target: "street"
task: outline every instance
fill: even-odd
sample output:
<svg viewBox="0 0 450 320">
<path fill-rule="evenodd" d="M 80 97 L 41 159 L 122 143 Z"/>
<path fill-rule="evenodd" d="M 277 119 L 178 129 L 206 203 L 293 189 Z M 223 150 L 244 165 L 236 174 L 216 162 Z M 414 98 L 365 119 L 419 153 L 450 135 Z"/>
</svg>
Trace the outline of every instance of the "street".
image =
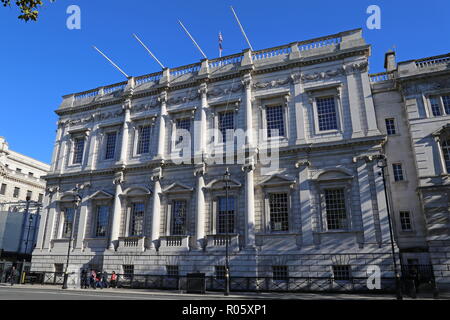
<svg viewBox="0 0 450 320">
<path fill-rule="evenodd" d="M 395 300 L 394 295 L 382 294 L 372 295 L 364 294 L 308 293 L 232 293 L 227 297 L 218 292 L 208 292 L 204 295 L 200 294 L 193 294 L 181 293 L 178 291 L 169 291 L 121 289 L 71 289 L 63 290 L 60 286 L 22 285 L 16 285 L 12 287 L 5 285 L 0 285 L 0 300 L 243 300 L 254 299 L 263 300 L 267 299 L 280 300 L 292 299 L 303 300 Z M 418 300 L 433 300 L 431 294 L 424 294 L 417 297 Z M 441 293 L 440 299 L 449 299 L 450 295 Z M 405 295 L 404 300 L 411 300 L 411 298 Z"/>
</svg>

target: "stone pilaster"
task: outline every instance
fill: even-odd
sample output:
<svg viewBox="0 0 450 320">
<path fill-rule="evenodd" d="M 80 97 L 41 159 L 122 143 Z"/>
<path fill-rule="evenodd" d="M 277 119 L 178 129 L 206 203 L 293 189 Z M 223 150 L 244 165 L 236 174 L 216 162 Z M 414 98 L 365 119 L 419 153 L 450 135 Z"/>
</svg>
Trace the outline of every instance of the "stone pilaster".
<svg viewBox="0 0 450 320">
<path fill-rule="evenodd" d="M 242 82 L 243 85 L 245 90 L 245 118 L 246 128 L 245 128 L 247 135 L 247 146 L 251 148 L 254 144 L 253 135 L 253 128 L 252 105 L 252 79 L 250 74 L 246 74 L 243 79 Z"/>
<path fill-rule="evenodd" d="M 122 130 L 122 135 L 121 146 L 119 163 L 123 165 L 125 165 L 127 160 L 128 144 L 129 136 L 129 128 L 131 120 L 130 112 L 131 106 L 131 100 L 127 100 L 123 105 L 124 115 L 124 120 Z"/>
<path fill-rule="evenodd" d="M 156 250 L 159 246 L 160 231 L 161 215 L 161 185 L 160 181 L 162 178 L 162 167 L 158 167 L 153 173 L 151 178 L 154 183 L 153 192 L 152 220 L 152 226 L 150 238 L 151 238 L 150 249 L 154 249 Z"/>
<path fill-rule="evenodd" d="M 196 132 L 194 144 L 194 151 L 195 163 L 202 163 L 203 159 L 206 152 L 206 143 L 207 139 L 206 135 L 207 131 L 207 117 L 206 113 L 208 108 L 207 97 L 207 83 L 201 83 L 198 92 L 201 98 L 201 108 L 199 109 L 200 117 L 199 116 L 200 123 L 195 126 L 197 127 L 193 130 Z"/>
<path fill-rule="evenodd" d="M 302 242 L 302 246 L 310 246 L 314 244 L 313 227 L 313 211 L 311 207 L 311 198 L 310 183 L 308 175 L 308 167 L 312 164 L 307 160 L 298 160 L 295 165 L 299 170 L 299 187 L 300 209 L 301 214 Z"/>
<path fill-rule="evenodd" d="M 160 108 L 159 125 L 158 146 L 157 150 L 156 159 L 164 159 L 165 155 L 166 132 L 166 128 L 167 106 L 167 93 L 168 92 L 164 91 L 159 95 L 158 100 L 161 104 Z"/>
</svg>

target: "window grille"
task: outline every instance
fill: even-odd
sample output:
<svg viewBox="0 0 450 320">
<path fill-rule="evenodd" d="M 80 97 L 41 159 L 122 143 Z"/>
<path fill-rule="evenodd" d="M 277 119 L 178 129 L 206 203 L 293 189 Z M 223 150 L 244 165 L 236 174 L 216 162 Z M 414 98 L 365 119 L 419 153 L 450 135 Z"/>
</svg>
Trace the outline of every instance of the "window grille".
<svg viewBox="0 0 450 320">
<path fill-rule="evenodd" d="M 288 231 L 289 227 L 288 216 L 288 195 L 285 193 L 273 193 L 269 195 L 270 220 L 271 231 Z"/>
<path fill-rule="evenodd" d="M 20 188 L 16 187 L 14 189 L 13 196 L 14 198 L 18 198 L 20 193 Z"/>
<path fill-rule="evenodd" d="M 62 235 L 63 238 L 69 238 L 72 236 L 72 232 L 74 217 L 74 208 L 72 208 L 68 207 L 70 208 L 65 208 L 63 212 L 64 214 L 64 219 Z"/>
<path fill-rule="evenodd" d="M 132 216 L 131 231 L 131 235 L 134 236 L 138 235 L 142 235 L 143 231 L 144 213 L 144 204 L 142 203 L 134 203 L 132 207 Z"/>
<path fill-rule="evenodd" d="M 184 235 L 185 233 L 186 217 L 186 211 L 187 205 L 186 201 L 182 200 L 175 200 L 172 204 L 172 224 L 171 222 L 172 227 L 171 234 L 174 235 Z"/>
<path fill-rule="evenodd" d="M 445 95 L 447 96 L 442 96 L 442 100 L 444 108 L 445 113 L 448 115 L 450 115 L 450 95 Z"/>
<path fill-rule="evenodd" d="M 430 103 L 433 116 L 440 116 L 441 114 L 441 112 L 438 98 L 436 97 L 431 97 L 430 99 Z"/>
<path fill-rule="evenodd" d="M 396 134 L 396 132 L 395 123 L 393 118 L 388 118 L 390 119 L 385 119 L 386 129 L 388 135 L 392 135 Z"/>
<path fill-rule="evenodd" d="M 285 127 L 283 113 L 283 108 L 280 104 L 279 106 L 270 106 L 266 107 L 266 118 L 268 134 L 268 137 L 284 136 L 285 134 Z M 278 129 L 278 135 L 277 133 L 276 129 L 277 131 Z"/>
<path fill-rule="evenodd" d="M 326 217 L 328 230 L 334 230 L 347 229 L 347 219 L 346 210 L 344 189 L 327 189 L 325 192 Z"/>
<path fill-rule="evenodd" d="M 115 148 L 116 144 L 117 132 L 106 133 L 106 146 L 105 159 L 114 159 L 115 155 Z"/>
<path fill-rule="evenodd" d="M 177 278 L 179 275 L 179 270 L 178 265 L 167 265 L 166 267 L 166 271 L 169 278 Z"/>
<path fill-rule="evenodd" d="M 400 211 L 400 217 L 401 227 L 403 231 L 408 231 L 412 230 L 412 226 L 411 221 L 410 212 L 406 211 Z"/>
<path fill-rule="evenodd" d="M 226 197 L 218 197 L 218 207 L 217 228 L 217 232 L 220 234 L 230 233 L 234 233 L 235 228 L 234 224 L 235 218 L 235 201 L 234 197 L 228 197 L 228 204 Z"/>
<path fill-rule="evenodd" d="M 150 126 L 144 126 L 140 127 L 139 132 L 138 147 L 137 154 L 144 154 L 149 153 L 150 135 Z"/>
<path fill-rule="evenodd" d="M 335 280 L 350 280 L 351 273 L 350 266 L 348 265 L 335 265 L 331 268 L 333 268 L 333 275 Z"/>
<path fill-rule="evenodd" d="M 319 131 L 333 130 L 337 130 L 338 128 L 337 115 L 335 103 L 335 97 L 329 97 L 327 98 L 316 98 L 317 112 L 317 116 Z"/>
<path fill-rule="evenodd" d="M 176 122 L 177 137 L 176 144 L 178 144 L 182 142 L 183 140 L 183 135 L 180 133 L 178 133 L 178 130 L 185 130 L 189 132 L 190 132 L 191 122 L 192 121 L 188 118 L 185 118 L 181 119 L 177 119 Z"/>
<path fill-rule="evenodd" d="M 134 273 L 134 265 L 123 265 L 123 268 L 124 278 L 128 278 L 132 276 Z"/>
<path fill-rule="evenodd" d="M 82 163 L 84 148 L 85 139 L 83 138 L 76 138 L 74 142 L 74 149 L 73 164 L 80 164 Z"/>
<path fill-rule="evenodd" d="M 393 164 L 393 168 L 394 178 L 395 181 L 400 181 L 404 180 L 403 172 L 401 164 Z"/>
<path fill-rule="evenodd" d="M 273 276 L 273 280 L 287 280 L 288 278 L 288 267 L 286 266 L 272 266 Z"/>
<path fill-rule="evenodd" d="M 225 278 L 225 274 L 226 274 L 225 270 L 225 266 L 215 266 L 215 275 L 216 279 L 220 280 L 224 280 Z"/>
<path fill-rule="evenodd" d="M 234 130 L 234 112 L 230 111 L 226 112 L 223 112 L 219 113 L 218 124 L 218 128 L 222 136 L 222 142 L 226 144 L 227 138 L 227 130 Z"/>
<path fill-rule="evenodd" d="M 109 206 L 98 206 L 97 209 L 96 223 L 95 234 L 96 237 L 105 237 L 107 232 L 108 223 L 109 215 Z"/>
<path fill-rule="evenodd" d="M 442 148 L 445 164 L 447 173 L 450 173 L 450 139 L 446 139 L 448 140 L 444 140 L 442 144 Z"/>
</svg>

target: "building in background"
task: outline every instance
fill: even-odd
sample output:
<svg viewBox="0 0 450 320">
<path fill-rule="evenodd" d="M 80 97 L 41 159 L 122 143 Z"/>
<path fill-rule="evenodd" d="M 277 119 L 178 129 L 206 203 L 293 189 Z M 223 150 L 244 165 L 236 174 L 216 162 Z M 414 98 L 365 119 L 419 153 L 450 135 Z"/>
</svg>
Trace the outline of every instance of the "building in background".
<svg viewBox="0 0 450 320">
<path fill-rule="evenodd" d="M 0 136 L 0 280 L 4 280 L 2 277 L 3 271 L 8 269 L 10 265 L 15 264 L 21 269 L 21 263 L 25 260 L 29 262 L 31 259 L 31 253 L 36 242 L 42 204 L 44 199 L 46 182 L 42 177 L 46 175 L 51 166 L 16 152 L 9 149 L 8 144 L 4 138 Z"/>
<path fill-rule="evenodd" d="M 388 134 L 385 149 L 389 164 L 390 185 L 399 245 L 405 264 L 423 263 L 429 254 L 437 282 L 442 286 L 450 287 L 450 54 L 396 63 L 394 52 L 387 52 L 385 60 L 386 73 L 372 75 L 372 88 L 377 114 L 378 124 L 383 133 Z"/>
</svg>

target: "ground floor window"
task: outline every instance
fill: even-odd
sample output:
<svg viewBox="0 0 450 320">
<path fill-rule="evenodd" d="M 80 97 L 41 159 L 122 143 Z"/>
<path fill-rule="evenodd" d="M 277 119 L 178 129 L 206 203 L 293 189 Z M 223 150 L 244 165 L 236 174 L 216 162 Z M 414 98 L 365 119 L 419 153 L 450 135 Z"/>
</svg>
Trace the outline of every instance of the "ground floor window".
<svg viewBox="0 0 450 320">
<path fill-rule="evenodd" d="M 333 268 L 333 275 L 335 280 L 349 280 L 351 275 L 351 270 L 349 265 L 334 265 Z"/>
<path fill-rule="evenodd" d="M 288 278 L 288 267 L 286 266 L 272 266 L 273 276 L 273 280 L 287 280 Z"/>
</svg>

